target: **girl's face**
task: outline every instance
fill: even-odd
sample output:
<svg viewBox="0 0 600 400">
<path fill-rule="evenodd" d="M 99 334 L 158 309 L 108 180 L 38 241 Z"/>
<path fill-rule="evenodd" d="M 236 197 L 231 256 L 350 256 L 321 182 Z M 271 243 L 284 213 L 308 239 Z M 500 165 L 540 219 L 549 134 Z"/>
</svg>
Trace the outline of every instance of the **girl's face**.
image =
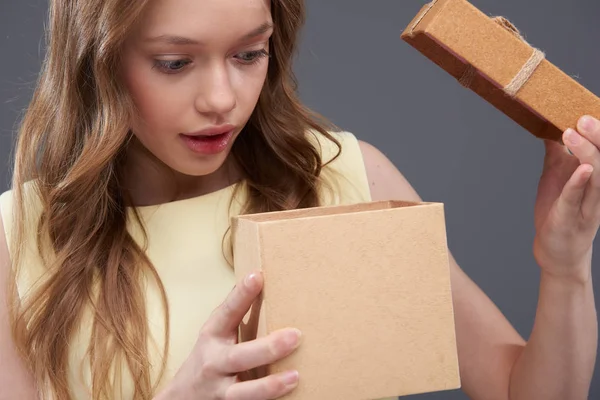
<svg viewBox="0 0 600 400">
<path fill-rule="evenodd" d="M 164 164 L 179 173 L 192 176 L 201 176 L 213 173 L 223 165 L 234 141 L 252 114 L 266 78 L 268 66 L 269 39 L 273 31 L 269 0 L 152 0 L 126 44 L 123 54 L 123 68 L 126 87 L 135 103 L 137 115 L 132 123 L 132 131 L 145 148 Z"/>
</svg>

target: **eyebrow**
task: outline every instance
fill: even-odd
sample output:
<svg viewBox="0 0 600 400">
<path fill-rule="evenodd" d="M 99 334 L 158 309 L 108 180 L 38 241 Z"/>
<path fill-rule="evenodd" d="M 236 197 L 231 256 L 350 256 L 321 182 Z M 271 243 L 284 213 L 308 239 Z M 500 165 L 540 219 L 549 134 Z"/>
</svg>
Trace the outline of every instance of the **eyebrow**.
<svg viewBox="0 0 600 400">
<path fill-rule="evenodd" d="M 199 45 L 202 43 L 197 40 L 185 37 L 173 35 L 162 35 L 150 38 L 149 38 L 144 41 L 149 42 L 162 42 L 167 44 L 176 45 Z M 264 34 L 268 32 L 273 28 L 273 24 L 270 22 L 266 22 L 261 25 L 243 36 L 241 40 L 248 40 Z"/>
</svg>

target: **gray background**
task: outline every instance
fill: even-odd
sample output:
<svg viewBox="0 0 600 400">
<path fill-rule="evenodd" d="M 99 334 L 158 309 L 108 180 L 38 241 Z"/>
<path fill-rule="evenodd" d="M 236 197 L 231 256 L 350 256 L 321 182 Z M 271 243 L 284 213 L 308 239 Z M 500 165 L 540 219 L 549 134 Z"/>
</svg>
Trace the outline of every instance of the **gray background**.
<svg viewBox="0 0 600 400">
<path fill-rule="evenodd" d="M 420 8 L 425 0 L 308 0 L 309 14 L 297 66 L 301 95 L 306 103 L 341 126 L 382 149 L 399 168 L 426 200 L 445 202 L 449 244 L 459 263 L 501 309 L 522 335 L 527 338 L 532 327 L 538 292 L 538 270 L 531 253 L 533 234 L 533 207 L 543 156 L 543 144 L 472 93 L 463 89 L 448 75 L 399 39 L 400 34 Z M 529 42 L 544 50 L 551 61 L 595 93 L 600 94 L 600 51 L 598 47 L 600 3 L 595 0 L 550 1 L 546 0 L 472 0 L 473 4 L 489 15 L 505 15 L 520 29 Z M 15 125 L 30 96 L 43 53 L 42 34 L 47 4 L 41 0 L 0 0 L 0 192 L 9 187 L 10 155 Z M 409 397 L 416 399 L 467 399 L 459 391 Z M 590 399 L 600 398 L 600 375 L 597 368 Z M 597 274 L 600 259 L 596 257 L 594 269 Z"/>
</svg>

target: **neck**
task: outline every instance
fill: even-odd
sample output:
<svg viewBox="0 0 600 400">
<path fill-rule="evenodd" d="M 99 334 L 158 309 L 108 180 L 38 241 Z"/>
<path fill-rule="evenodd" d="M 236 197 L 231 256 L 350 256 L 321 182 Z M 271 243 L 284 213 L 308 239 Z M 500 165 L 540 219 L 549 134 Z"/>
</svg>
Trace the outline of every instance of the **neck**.
<svg viewBox="0 0 600 400">
<path fill-rule="evenodd" d="M 216 171 L 210 175 L 200 176 L 193 176 L 185 175 L 173 170 L 158 159 L 134 138 L 127 151 L 127 159 L 123 168 L 123 185 L 129 196 L 133 207 L 150 206 L 204 195 L 224 188 L 231 185 L 239 180 L 240 176 L 235 167 L 232 157 L 228 157 L 227 161 Z"/>
</svg>

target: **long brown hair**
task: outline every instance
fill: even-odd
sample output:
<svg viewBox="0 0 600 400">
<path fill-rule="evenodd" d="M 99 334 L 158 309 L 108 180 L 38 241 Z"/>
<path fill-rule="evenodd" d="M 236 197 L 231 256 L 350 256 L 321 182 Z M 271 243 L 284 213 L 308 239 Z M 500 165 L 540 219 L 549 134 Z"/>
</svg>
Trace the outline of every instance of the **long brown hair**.
<svg viewBox="0 0 600 400">
<path fill-rule="evenodd" d="M 127 230 L 127 199 L 120 185 L 121 167 L 130 134 L 129 123 L 133 106 L 118 76 L 120 50 L 128 32 L 145 7 L 147 0 L 51 0 L 50 5 L 47 50 L 38 84 L 21 126 L 17 146 L 13 183 L 16 217 L 11 245 L 14 275 L 18 274 L 27 236 L 32 233 L 46 269 L 45 279 L 25 299 L 14 298 L 12 312 L 15 339 L 37 382 L 41 398 L 69 399 L 68 376 L 68 343 L 79 326 L 85 307 L 91 307 L 94 322 L 88 352 L 91 362 L 93 399 L 106 398 L 112 396 L 111 369 L 117 359 L 124 361 L 135 383 L 135 399 L 151 399 L 157 382 L 152 381 L 147 349 L 148 328 L 141 278 L 148 275 L 156 280 L 161 291 L 165 312 L 166 335 L 163 360 L 168 351 L 169 321 L 167 297 L 157 272 Z M 233 155 L 244 172 L 248 196 L 243 212 L 263 212 L 319 205 L 319 178 L 323 164 L 319 151 L 308 137 L 307 132 L 323 135 L 340 146 L 328 132 L 331 128 L 300 104 L 296 92 L 296 84 L 291 68 L 299 31 L 304 22 L 305 14 L 303 0 L 272 0 L 271 7 L 275 28 L 271 43 L 271 57 L 267 79 L 254 113 L 233 148 Z M 24 186 L 31 184 L 35 191 L 35 199 L 30 198 Z M 32 201 L 40 202 L 42 206 L 34 207 Z"/>
</svg>

